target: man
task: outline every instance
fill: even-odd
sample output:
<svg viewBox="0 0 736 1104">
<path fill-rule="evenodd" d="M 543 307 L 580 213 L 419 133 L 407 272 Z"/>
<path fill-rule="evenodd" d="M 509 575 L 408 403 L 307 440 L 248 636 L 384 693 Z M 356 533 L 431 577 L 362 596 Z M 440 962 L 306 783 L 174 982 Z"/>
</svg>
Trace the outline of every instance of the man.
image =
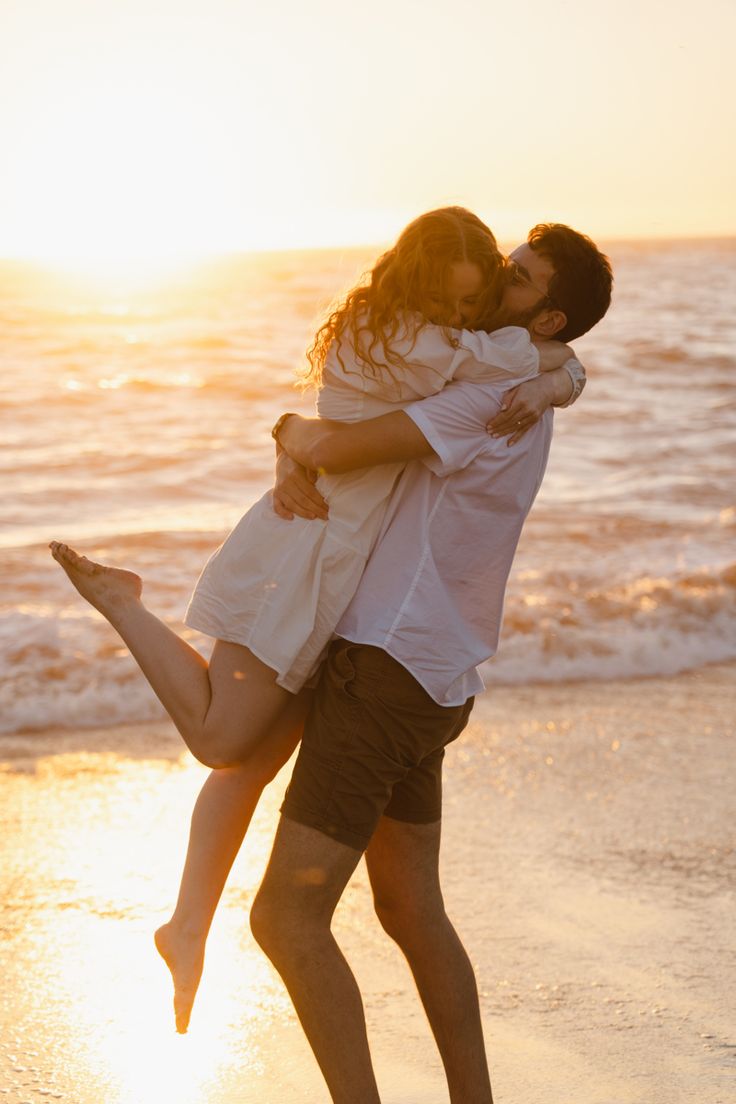
<svg viewBox="0 0 736 1104">
<path fill-rule="evenodd" d="M 250 917 L 254 935 L 282 975 L 336 1104 L 377 1104 L 379 1097 L 369 1055 L 361 997 L 351 972 L 329 929 L 333 911 L 364 850 L 379 920 L 407 957 L 443 1061 L 453 1104 L 493 1104 L 472 965 L 444 911 L 438 873 L 441 812 L 441 766 L 445 746 L 463 730 L 481 683 L 476 666 L 496 651 L 504 589 L 521 528 L 543 477 L 552 431 L 551 411 L 540 419 L 512 399 L 498 419 L 504 396 L 497 384 L 452 383 L 439 394 L 398 412 L 352 426 L 291 417 L 280 423 L 278 439 L 286 453 L 306 468 L 340 471 L 395 460 L 411 460 L 396 487 L 382 532 L 357 592 L 342 619 L 320 679 L 267 870 Z M 610 304 L 611 267 L 592 242 L 567 227 L 539 226 L 513 255 L 516 274 L 505 303 L 535 337 L 574 339 L 597 322 Z M 315 509 L 320 498 L 307 479 L 287 476 L 276 489 L 279 510 L 305 512 L 305 496 Z M 489 420 L 498 433 L 512 420 L 518 446 L 512 449 L 485 431 Z M 570 398 L 568 393 L 553 395 L 557 404 Z"/>
</svg>

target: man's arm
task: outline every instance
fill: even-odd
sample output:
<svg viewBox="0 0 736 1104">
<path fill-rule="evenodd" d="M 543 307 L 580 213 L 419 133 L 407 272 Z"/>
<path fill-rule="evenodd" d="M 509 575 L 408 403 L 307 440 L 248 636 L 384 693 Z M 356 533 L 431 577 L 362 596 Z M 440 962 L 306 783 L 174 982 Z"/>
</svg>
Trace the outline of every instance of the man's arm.
<svg viewBox="0 0 736 1104">
<path fill-rule="evenodd" d="M 500 397 L 499 388 L 467 382 L 454 382 L 437 394 L 412 404 L 405 409 L 367 421 L 349 424 L 287 415 L 280 419 L 273 431 L 292 457 L 284 456 L 289 465 L 301 464 L 334 472 L 340 472 L 393 461 L 421 460 L 435 475 L 448 475 L 465 467 L 483 450 L 496 447 L 489 444 L 486 431 L 487 423 L 498 408 Z M 278 479 L 273 498 L 275 511 L 283 518 L 293 515 L 313 516 L 313 510 L 306 514 L 291 496 L 289 488 L 292 475 L 288 473 L 283 481 Z M 307 496 L 311 497 L 316 488 L 306 487 Z M 303 468 L 297 468 L 304 482 Z M 299 494 L 306 490 L 301 484 Z"/>
<path fill-rule="evenodd" d="M 324 419 L 307 419 L 295 414 L 288 416 L 277 432 L 278 442 L 290 457 L 305 468 L 333 473 L 339 473 L 390 462 L 400 462 L 427 457 L 433 453 L 433 449 L 414 421 L 402 410 L 360 422 L 346 423 Z"/>
</svg>

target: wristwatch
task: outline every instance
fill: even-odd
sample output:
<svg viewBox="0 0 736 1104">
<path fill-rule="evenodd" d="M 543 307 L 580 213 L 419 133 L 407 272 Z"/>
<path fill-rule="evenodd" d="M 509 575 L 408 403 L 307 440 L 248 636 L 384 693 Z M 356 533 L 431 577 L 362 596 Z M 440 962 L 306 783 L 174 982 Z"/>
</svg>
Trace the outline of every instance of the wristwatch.
<svg viewBox="0 0 736 1104">
<path fill-rule="evenodd" d="M 585 369 L 578 359 L 572 356 L 563 366 L 569 375 L 573 388 L 572 394 L 565 403 L 557 404 L 561 409 L 570 406 L 578 399 L 586 384 L 587 380 Z"/>
<path fill-rule="evenodd" d="M 287 419 L 294 416 L 293 412 L 286 412 L 281 415 L 271 429 L 271 437 L 279 444 L 279 434 Z"/>
</svg>

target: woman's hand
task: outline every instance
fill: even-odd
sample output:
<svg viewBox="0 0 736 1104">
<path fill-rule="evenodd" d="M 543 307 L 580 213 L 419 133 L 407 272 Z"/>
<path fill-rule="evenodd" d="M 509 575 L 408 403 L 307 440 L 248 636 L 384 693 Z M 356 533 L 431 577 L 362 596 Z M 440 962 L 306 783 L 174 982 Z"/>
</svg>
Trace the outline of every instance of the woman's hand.
<svg viewBox="0 0 736 1104">
<path fill-rule="evenodd" d="M 543 372 L 538 377 L 525 381 L 504 394 L 503 404 L 499 412 L 487 426 L 488 432 L 495 438 L 511 435 L 507 443 L 508 447 L 520 440 L 529 429 L 539 421 L 545 412 L 556 401 L 556 389 L 555 380 Z"/>
<path fill-rule="evenodd" d="M 289 457 L 284 451 L 280 451 L 276 461 L 275 480 L 273 491 L 273 509 L 278 516 L 286 520 L 292 520 L 295 515 L 310 520 L 321 519 L 326 520 L 328 516 L 328 505 L 315 486 L 318 473 L 308 471 Z"/>
</svg>

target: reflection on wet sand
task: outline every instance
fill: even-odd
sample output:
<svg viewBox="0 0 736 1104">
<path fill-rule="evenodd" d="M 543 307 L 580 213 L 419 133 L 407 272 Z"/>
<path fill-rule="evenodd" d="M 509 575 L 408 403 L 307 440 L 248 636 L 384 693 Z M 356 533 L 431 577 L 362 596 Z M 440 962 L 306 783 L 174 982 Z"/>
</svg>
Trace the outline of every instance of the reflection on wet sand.
<svg viewBox="0 0 736 1104">
<path fill-rule="evenodd" d="M 495 689 L 479 701 L 464 739 L 447 756 L 443 866 L 447 904 L 476 966 L 497 1104 L 709 1104 L 726 1100 L 734 1059 L 728 971 L 733 942 L 733 802 L 734 670 L 732 666 L 711 668 L 675 679 Z M 250 936 L 246 916 L 268 854 L 286 775 L 266 791 L 216 919 L 189 1035 L 175 1034 L 169 974 L 153 948 L 152 935 L 174 903 L 191 807 L 205 771 L 185 756 L 168 724 L 82 732 L 20 735 L 0 739 L 0 958 L 0 1098 L 15 1103 L 52 1099 L 91 1104 L 327 1104 L 327 1094 L 284 990 Z M 335 933 L 359 979 L 384 1104 L 439 1104 L 446 1099 L 441 1066 L 404 961 L 375 922 L 362 866 L 336 914 Z"/>
<path fill-rule="evenodd" d="M 187 818 L 204 772 L 189 759 L 178 759 L 178 747 L 158 731 L 152 737 L 161 758 L 130 758 L 131 730 L 119 730 L 104 734 L 108 745 L 121 738 L 122 753 L 70 751 L 55 755 L 23 756 L 16 737 L 16 754 L 5 763 L 3 877 L 7 886 L 2 929 L 6 949 L 13 948 L 4 965 L 0 1083 L 10 1100 L 50 1098 L 76 1102 L 94 1100 L 112 1104 L 151 1104 L 173 1099 L 183 1104 L 222 1099 L 230 1076 L 245 1084 L 272 1063 L 261 1054 L 270 1037 L 269 1024 L 285 1020 L 290 1006 L 283 989 L 247 932 L 247 906 L 267 858 L 279 794 L 275 788 L 267 795 L 216 922 L 193 1031 L 186 1041 L 174 1033 L 169 975 L 154 950 L 151 933 L 171 907 L 186 836 Z"/>
</svg>

